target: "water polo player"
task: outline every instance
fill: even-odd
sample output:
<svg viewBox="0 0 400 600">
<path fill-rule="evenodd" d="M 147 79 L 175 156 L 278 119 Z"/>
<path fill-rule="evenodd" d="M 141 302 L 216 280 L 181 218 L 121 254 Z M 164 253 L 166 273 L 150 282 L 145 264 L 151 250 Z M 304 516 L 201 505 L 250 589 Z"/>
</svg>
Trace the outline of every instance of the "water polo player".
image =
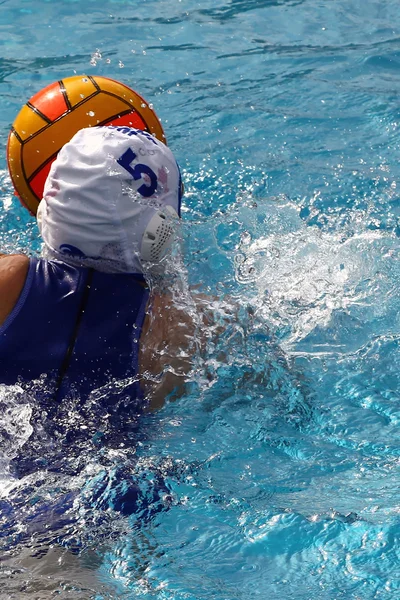
<svg viewBox="0 0 400 600">
<path fill-rule="evenodd" d="M 41 391 L 49 402 L 59 404 L 72 395 L 84 399 L 95 390 L 102 390 L 104 395 L 118 393 L 131 400 L 144 398 L 140 375 L 145 372 L 158 385 L 158 396 L 164 396 L 176 382 L 176 377 L 160 379 L 166 359 L 159 350 L 166 336 L 176 347 L 175 366 L 186 368 L 178 354 L 179 345 L 185 342 L 184 319 L 174 318 L 166 298 L 159 295 L 152 298 L 153 312 L 149 308 L 149 289 L 143 274 L 148 265 L 160 268 L 171 239 L 174 223 L 180 213 L 182 188 L 179 169 L 171 150 L 148 133 L 127 127 L 95 127 L 81 130 L 61 150 L 50 171 L 37 217 L 44 248 L 41 259 L 19 255 L 4 255 L 0 261 L 0 383 L 11 384 L 42 379 Z"/>
</svg>

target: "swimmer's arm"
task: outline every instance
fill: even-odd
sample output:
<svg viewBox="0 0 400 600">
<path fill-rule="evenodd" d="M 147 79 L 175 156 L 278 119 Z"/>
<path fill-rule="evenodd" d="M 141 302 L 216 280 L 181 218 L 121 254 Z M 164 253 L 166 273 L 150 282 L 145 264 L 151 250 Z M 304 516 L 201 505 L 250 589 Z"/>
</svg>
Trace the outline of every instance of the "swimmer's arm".
<svg viewBox="0 0 400 600">
<path fill-rule="evenodd" d="M 169 297 L 165 296 L 156 296 L 151 301 L 151 308 L 146 317 L 141 337 L 139 367 L 142 378 L 142 384 L 149 402 L 150 411 L 162 407 L 167 397 L 176 398 L 183 394 L 186 378 L 192 367 L 193 351 L 193 342 L 196 328 L 193 318 L 186 311 L 174 306 Z"/>
<path fill-rule="evenodd" d="M 139 366 L 143 386 L 152 411 L 164 405 L 167 396 L 171 400 L 179 397 L 183 394 L 196 356 L 201 357 L 213 347 L 219 361 L 225 362 L 227 348 L 225 334 L 231 339 L 230 330 L 235 329 L 238 316 L 236 304 L 228 301 L 221 301 L 206 294 L 192 294 L 190 306 L 177 306 L 171 296 L 163 295 L 152 297 L 141 336 Z M 228 347 L 236 342 L 229 340 Z"/>
</svg>

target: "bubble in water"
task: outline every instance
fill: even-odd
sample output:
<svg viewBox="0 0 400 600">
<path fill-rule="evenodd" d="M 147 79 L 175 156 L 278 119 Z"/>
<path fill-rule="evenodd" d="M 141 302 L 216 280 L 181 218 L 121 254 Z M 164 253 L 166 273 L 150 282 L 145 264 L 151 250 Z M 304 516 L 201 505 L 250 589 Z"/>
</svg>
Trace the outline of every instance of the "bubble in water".
<svg viewBox="0 0 400 600">
<path fill-rule="evenodd" d="M 244 231 L 243 233 L 242 231 L 240 238 L 240 242 L 242 245 L 246 245 L 250 244 L 252 240 L 252 236 L 251 235 L 248 231 Z"/>
<path fill-rule="evenodd" d="M 100 51 L 98 50 L 100 49 L 96 49 L 96 50 L 91 56 L 90 65 L 91 63 L 94 67 L 95 66 L 97 65 L 97 61 L 102 59 L 102 56 Z M 83 81 L 88 81 L 87 79 L 83 79 Z"/>
<path fill-rule="evenodd" d="M 10 460 L 16 456 L 18 449 L 22 447 L 32 434 L 33 429 L 30 423 L 32 408 L 29 403 L 29 399 L 20 386 L 10 386 L 0 385 L 0 406 L 2 417 L 0 425 L 0 458 L 3 462 L 5 459 Z"/>
</svg>

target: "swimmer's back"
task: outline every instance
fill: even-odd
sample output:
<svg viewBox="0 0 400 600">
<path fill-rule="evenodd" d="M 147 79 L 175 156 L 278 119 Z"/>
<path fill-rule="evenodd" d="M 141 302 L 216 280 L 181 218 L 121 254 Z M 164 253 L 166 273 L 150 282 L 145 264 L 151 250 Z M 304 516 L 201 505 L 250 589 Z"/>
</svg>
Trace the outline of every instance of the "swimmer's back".
<svg viewBox="0 0 400 600">
<path fill-rule="evenodd" d="M 122 379 L 137 376 L 138 360 L 138 345 L 148 299 L 148 291 L 141 280 L 129 275 L 110 275 L 87 268 L 78 268 L 56 261 L 22 258 L 10 260 L 3 258 L 4 264 L 2 282 L 4 296 L 1 305 L 3 320 L 0 330 L 0 377 L 2 383 L 11 384 L 21 380 L 34 380 L 44 373 L 52 380 L 56 380 L 54 398 L 60 400 L 66 391 L 74 387 L 78 394 L 86 394 L 114 379 Z M 25 280 L 21 286 L 25 268 Z"/>
</svg>

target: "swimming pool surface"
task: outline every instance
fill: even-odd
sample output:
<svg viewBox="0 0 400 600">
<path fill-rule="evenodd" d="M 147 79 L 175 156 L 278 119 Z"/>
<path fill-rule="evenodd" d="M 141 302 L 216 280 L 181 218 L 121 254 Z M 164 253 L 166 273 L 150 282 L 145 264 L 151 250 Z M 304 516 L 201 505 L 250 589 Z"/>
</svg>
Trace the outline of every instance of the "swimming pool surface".
<svg viewBox="0 0 400 600">
<path fill-rule="evenodd" d="M 139 433 L 127 435 L 123 427 L 113 447 L 101 448 L 70 469 L 37 472 L 14 482 L 8 471 L 9 461 L 33 434 L 32 405 L 17 389 L 0 386 L 0 580 L 3 598 L 68 598 L 169 600 L 400 599 L 399 457 L 400 323 L 399 311 L 400 159 L 400 6 L 397 0 L 356 0 L 204 0 L 80 1 L 4 0 L 0 4 L 0 137 L 3 149 L 0 164 L 1 250 L 37 252 L 40 247 L 34 222 L 13 197 L 5 162 L 5 146 L 10 126 L 24 101 L 48 83 L 78 73 L 100 74 L 122 80 L 152 102 L 183 172 L 186 188 L 182 241 L 185 269 L 181 275 L 182 287 L 199 284 L 201 291 L 239 306 L 237 322 L 229 316 L 225 333 L 197 359 L 185 397 L 144 418 Z M 145 501 L 135 512 L 119 510 L 126 488 L 112 484 L 122 471 Z M 224 319 L 221 306 L 215 320 Z"/>
</svg>

